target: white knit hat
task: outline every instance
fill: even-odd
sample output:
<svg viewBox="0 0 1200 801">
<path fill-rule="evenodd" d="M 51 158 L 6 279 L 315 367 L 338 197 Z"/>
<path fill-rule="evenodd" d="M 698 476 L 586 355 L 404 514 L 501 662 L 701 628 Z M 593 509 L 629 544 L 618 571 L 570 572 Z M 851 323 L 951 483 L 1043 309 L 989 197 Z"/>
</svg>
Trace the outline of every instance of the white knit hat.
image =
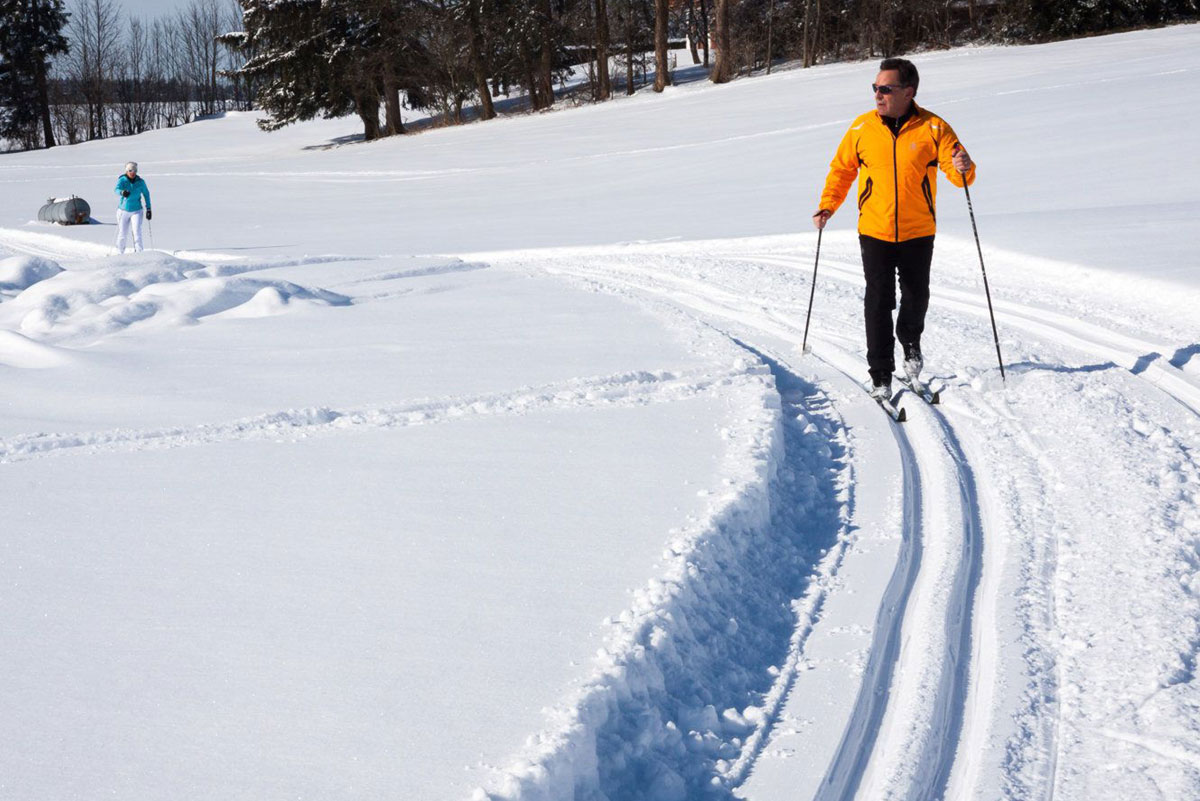
<svg viewBox="0 0 1200 801">
<path fill-rule="evenodd" d="M 137 173 L 138 167 L 137 162 L 131 161 L 126 163 L 125 168 L 125 172 L 132 171 Z"/>
</svg>

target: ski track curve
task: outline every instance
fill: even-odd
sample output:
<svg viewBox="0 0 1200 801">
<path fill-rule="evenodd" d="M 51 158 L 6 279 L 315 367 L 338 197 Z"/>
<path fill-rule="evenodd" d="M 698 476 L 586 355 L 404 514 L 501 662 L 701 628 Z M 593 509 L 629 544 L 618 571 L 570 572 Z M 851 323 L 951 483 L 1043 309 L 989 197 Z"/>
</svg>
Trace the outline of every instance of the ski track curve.
<svg viewBox="0 0 1200 801">
<path fill-rule="evenodd" d="M 855 798 L 874 763 L 882 761 L 876 753 L 877 738 L 890 736 L 885 721 L 892 698 L 916 690 L 907 677 L 898 678 L 903 638 L 911 635 L 905 625 L 910 597 L 919 587 L 927 597 L 940 577 L 923 575 L 921 558 L 926 525 L 923 504 L 924 475 L 937 471 L 927 463 L 939 460 L 938 470 L 954 477 L 955 497 L 945 500 L 958 509 L 959 532 L 942 531 L 942 537 L 960 541 L 960 555 L 952 569 L 951 590 L 938 621 L 907 620 L 907 626 L 936 628 L 933 639 L 943 644 L 938 658 L 911 671 L 933 688 L 933 700 L 919 711 L 917 717 L 892 724 L 906 732 L 890 735 L 921 751 L 915 772 L 908 763 L 908 785 L 899 794 L 912 799 L 936 798 L 946 791 L 963 728 L 970 679 L 973 606 L 981 568 L 983 522 L 973 510 L 977 503 L 974 478 L 965 455 L 944 416 L 931 409 L 923 416 L 927 433 L 916 439 L 890 423 L 903 466 L 903 545 L 877 617 L 869 661 L 852 715 L 817 798 L 827 801 Z M 610 268 L 583 268 L 552 263 L 541 265 L 545 271 L 585 282 L 596 288 L 651 297 L 674 305 L 721 329 L 731 324 L 783 339 L 798 348 L 802 329 L 784 313 L 784 307 L 688 278 L 622 262 Z M 848 379 L 857 366 L 857 356 L 826 340 L 822 358 Z M 734 786 L 752 770 L 751 766 L 726 776 L 727 783 Z M 927 733 L 916 743 L 908 742 L 912 732 L 922 729 Z M 754 753 L 746 753 L 742 762 L 752 761 Z"/>
<path fill-rule="evenodd" d="M 997 325 L 1015 327 L 1059 345 L 1079 351 L 1121 367 L 1145 380 L 1196 415 L 1200 417 L 1200 380 L 1166 355 L 1173 351 L 1169 346 L 1112 330 L 1047 309 L 1031 307 L 1007 300 L 994 300 L 993 304 L 998 314 Z M 987 306 L 982 298 L 962 290 L 934 286 L 930 296 L 944 309 L 951 309 L 982 318 L 987 316 Z M 852 284 L 861 283 L 861 275 L 849 266 L 834 262 L 823 265 L 822 275 Z M 765 264 L 775 264 L 797 271 L 805 268 L 801 260 L 787 257 L 750 254 L 745 259 Z"/>
<path fill-rule="evenodd" d="M 541 411 L 591 407 L 618 407 L 670 402 L 712 393 L 746 380 L 756 380 L 756 368 L 735 367 L 725 372 L 710 372 L 696 368 L 682 370 L 640 371 L 567 381 L 506 392 L 445 398 L 418 399 L 390 406 L 359 409 L 338 409 L 319 407 L 278 411 L 228 422 L 147 430 L 119 429 L 105 431 L 25 434 L 0 439 L 0 464 L 77 453 L 186 447 L 234 440 L 299 438 L 329 433 L 438 424 L 472 417 L 528 414 Z"/>
<path fill-rule="evenodd" d="M 1195 530 L 1195 511 L 1186 505 L 1195 493 L 1171 488 L 1193 469 L 1187 431 L 1195 431 L 1200 399 L 1198 345 L 1166 345 L 1189 332 L 1153 318 L 1110 314 L 1110 293 L 1083 299 L 1073 318 L 1051 280 L 1013 299 L 996 298 L 997 318 L 1009 360 L 1009 392 L 1003 392 L 994 365 L 950 371 L 944 379 L 953 387 L 944 406 L 935 410 L 911 399 L 905 433 L 916 453 L 926 510 L 950 503 L 960 512 L 957 569 L 949 593 L 958 600 L 946 609 L 932 691 L 927 677 L 906 677 L 889 689 L 888 705 L 897 709 L 925 694 L 906 724 L 891 722 L 887 711 L 857 796 L 861 798 L 1069 798 L 1092 781 L 1077 768 L 1064 768 L 1084 747 L 1097 756 L 1097 739 L 1141 747 L 1146 738 L 1137 733 L 1098 734 L 1080 727 L 1079 678 L 1089 668 L 1073 655 L 1079 642 L 1063 638 L 1061 604 L 1077 626 L 1084 608 L 1072 607 L 1071 559 L 1079 559 L 1072 535 L 1088 523 L 1089 505 L 1104 502 L 1089 495 L 1062 511 L 1065 488 L 1078 485 L 1082 464 L 1053 451 L 1066 445 L 1060 430 L 1125 427 L 1134 432 L 1118 441 L 1130 454 L 1154 450 L 1154 462 L 1131 462 L 1123 453 L 1119 468 L 1162 499 L 1183 535 Z M 466 256 L 581 282 L 593 289 L 666 301 L 755 345 L 770 338 L 798 345 L 803 326 L 812 263 L 795 240 L 649 244 Z M 809 339 L 829 365 L 846 373 L 861 370 L 861 346 L 855 324 L 831 325 L 829 319 L 851 320 L 862 281 L 857 269 L 838 250 L 820 266 L 823 319 Z M 970 284 L 962 271 L 950 276 L 961 285 L 934 287 L 934 326 L 970 331 L 970 343 L 956 348 L 967 365 L 987 365 L 991 340 L 983 298 L 961 288 Z M 1194 675 L 1195 643 L 1185 632 L 1154 651 L 1167 667 L 1159 679 L 1162 690 L 1172 690 L 1182 676 Z M 1045 387 L 1075 412 L 1048 416 L 1059 429 L 1046 431 L 1035 406 L 1018 388 L 1022 378 Z M 1186 571 L 1193 563 L 1184 543 L 1174 565 L 1166 553 L 1162 569 Z M 925 580 L 918 575 L 909 601 L 919 605 Z M 1131 776 L 1151 769 L 1153 758 L 1142 756 Z M 938 736 L 925 736 L 912 723 L 924 720 Z M 912 755 L 897 757 L 896 742 L 910 744 Z M 1111 318 L 1118 323 L 1110 328 L 1094 321 Z M 1122 696 L 1110 694 L 1102 700 L 1116 704 Z M 925 534 L 940 536 L 936 525 Z"/>
</svg>

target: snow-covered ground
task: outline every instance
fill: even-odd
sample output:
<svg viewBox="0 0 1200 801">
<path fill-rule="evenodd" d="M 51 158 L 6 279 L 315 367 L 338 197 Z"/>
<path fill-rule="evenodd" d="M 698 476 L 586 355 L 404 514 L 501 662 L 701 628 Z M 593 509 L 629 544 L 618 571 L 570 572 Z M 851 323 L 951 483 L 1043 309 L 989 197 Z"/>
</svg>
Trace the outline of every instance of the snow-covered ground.
<svg viewBox="0 0 1200 801">
<path fill-rule="evenodd" d="M 1009 377 L 1001 382 L 964 198 L 943 181 L 926 352 L 942 405 L 901 397 L 910 421 L 894 426 L 862 392 L 861 274 L 850 209 L 823 236 L 809 355 L 800 353 L 817 239 L 807 223 L 834 147 L 850 119 L 868 106 L 873 63 L 789 71 L 719 87 L 696 83 L 596 106 L 349 145 L 353 120 L 319 121 L 264 135 L 246 114 L 133 137 L 0 158 L 0 632 L 0 798 L 126 798 L 869 799 L 1200 798 L 1200 498 L 1199 156 L 1186 144 L 1199 118 L 1190 87 L 1200 69 L 1200 26 L 1186 26 L 1036 47 L 967 49 L 921 55 L 921 102 L 948 118 L 981 166 L 973 194 Z M 128 158 L 139 160 L 155 201 L 153 252 L 112 256 L 111 184 Z M 63 228 L 31 222 L 44 198 L 75 193 L 91 201 L 97 225 Z"/>
</svg>

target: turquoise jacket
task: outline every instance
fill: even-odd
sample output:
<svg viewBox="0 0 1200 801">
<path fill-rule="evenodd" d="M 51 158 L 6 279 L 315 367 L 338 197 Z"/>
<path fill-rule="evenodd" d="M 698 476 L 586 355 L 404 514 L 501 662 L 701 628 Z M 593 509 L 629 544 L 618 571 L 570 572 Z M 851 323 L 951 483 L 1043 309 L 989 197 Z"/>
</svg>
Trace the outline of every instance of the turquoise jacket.
<svg viewBox="0 0 1200 801">
<path fill-rule="evenodd" d="M 132 181 L 123 173 L 119 178 L 114 191 L 118 198 L 118 208 L 124 211 L 131 212 L 141 211 L 143 205 L 140 198 L 145 197 L 144 206 L 147 210 L 151 208 L 150 195 L 146 183 L 140 176 L 136 176 Z M 124 191 L 130 192 L 128 197 L 121 196 Z"/>
</svg>

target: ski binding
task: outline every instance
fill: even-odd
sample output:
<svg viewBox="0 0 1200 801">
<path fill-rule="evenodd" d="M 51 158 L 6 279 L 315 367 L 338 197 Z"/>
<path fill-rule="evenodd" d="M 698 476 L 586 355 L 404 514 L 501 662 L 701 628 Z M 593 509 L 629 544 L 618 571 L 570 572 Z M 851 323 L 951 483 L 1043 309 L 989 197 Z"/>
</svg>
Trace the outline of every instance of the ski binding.
<svg viewBox="0 0 1200 801">
<path fill-rule="evenodd" d="M 907 375 L 898 376 L 900 383 L 927 403 L 932 405 L 936 405 L 940 403 L 940 391 L 934 391 L 926 384 L 919 379 L 910 379 Z"/>
</svg>

